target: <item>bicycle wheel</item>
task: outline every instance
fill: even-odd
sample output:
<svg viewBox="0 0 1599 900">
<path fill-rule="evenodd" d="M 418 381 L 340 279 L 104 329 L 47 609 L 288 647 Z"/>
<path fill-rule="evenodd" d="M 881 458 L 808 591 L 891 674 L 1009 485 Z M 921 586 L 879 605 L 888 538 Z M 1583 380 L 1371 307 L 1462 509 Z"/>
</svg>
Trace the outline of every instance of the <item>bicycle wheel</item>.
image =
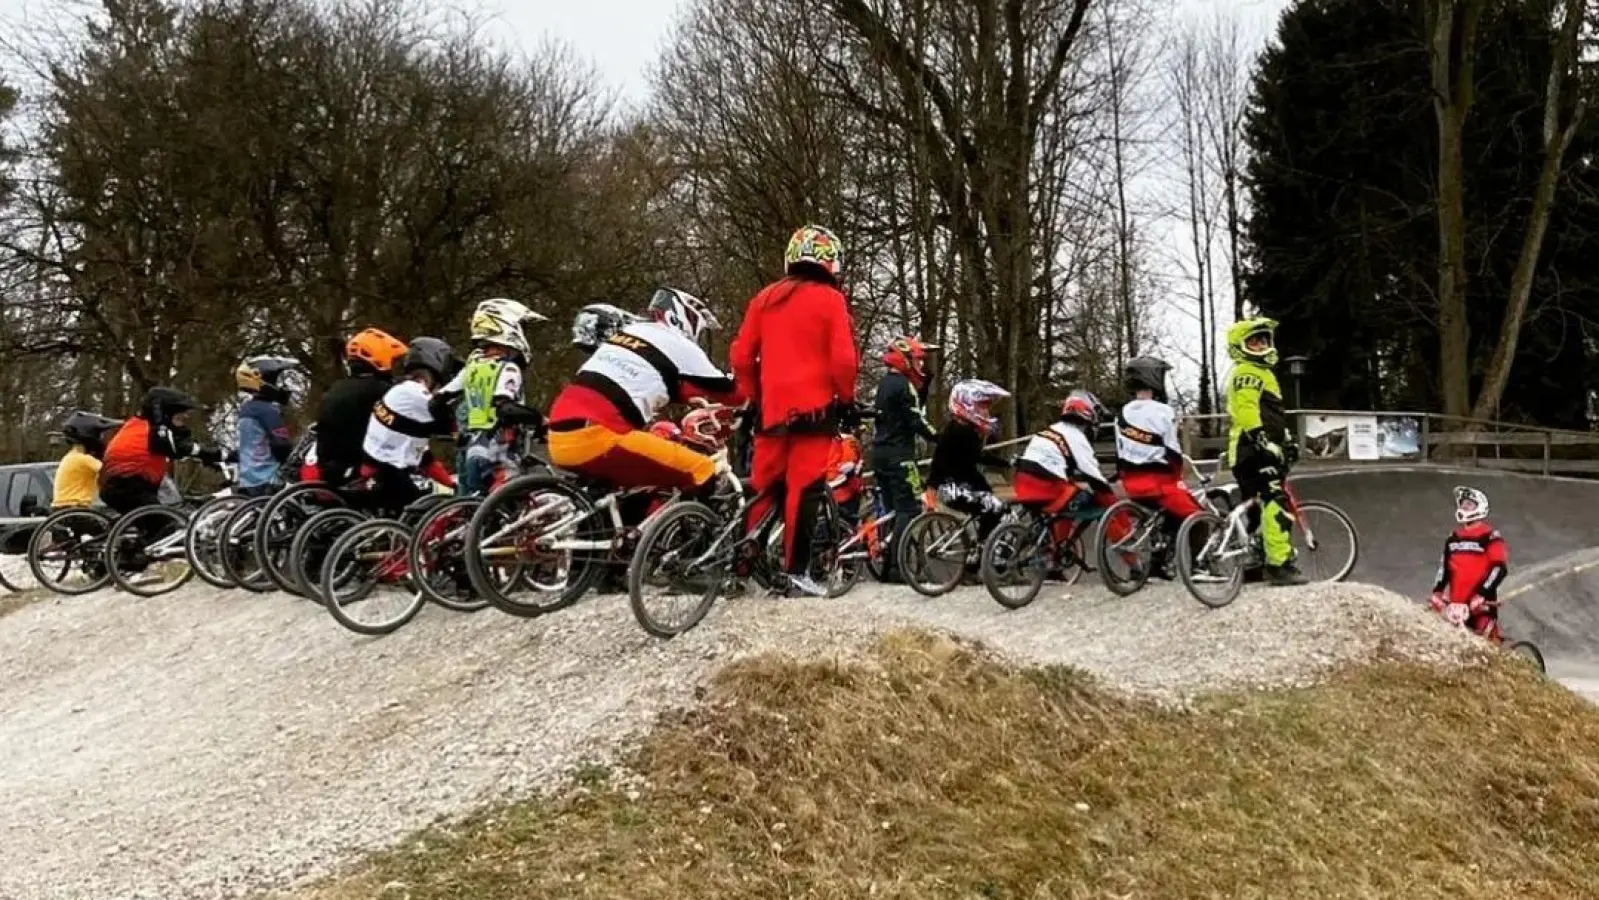
<svg viewBox="0 0 1599 900">
<path fill-rule="evenodd" d="M 1547 674 L 1545 661 L 1540 649 L 1533 642 L 1521 641 L 1507 643 L 1505 646 L 1511 653 L 1535 667 L 1540 674 Z"/>
<path fill-rule="evenodd" d="M 287 487 L 271 496 L 259 518 L 254 536 L 256 557 L 268 578 L 278 589 L 303 596 L 302 587 L 294 569 L 292 550 L 294 539 L 301 526 L 315 514 L 326 509 L 347 506 L 344 499 L 322 482 L 302 482 Z"/>
<path fill-rule="evenodd" d="M 156 505 L 141 508 L 119 518 L 113 525 L 107 538 L 111 575 L 117 587 L 138 596 L 151 597 L 172 591 L 189 581 L 195 572 L 183 550 L 189 518 L 172 507 Z"/>
<path fill-rule="evenodd" d="M 406 624 L 420 611 L 428 598 L 417 587 L 408 563 L 412 532 L 406 524 L 394 519 L 369 519 L 345 531 L 333 544 L 323 560 L 319 592 L 333 618 L 346 628 L 359 634 L 373 636 L 389 634 Z"/>
<path fill-rule="evenodd" d="M 255 537 L 257 524 L 269 501 L 269 497 L 249 498 L 234 510 L 224 525 L 219 542 L 220 555 L 224 570 L 239 588 L 255 593 L 264 593 L 272 588 L 271 578 L 265 573 L 255 552 Z"/>
<path fill-rule="evenodd" d="M 1233 546 L 1228 522 L 1211 513 L 1201 513 L 1187 518 L 1178 531 L 1176 552 L 1179 577 L 1190 594 L 1208 607 L 1219 608 L 1230 604 L 1241 591 L 1249 553 L 1246 548 Z"/>
<path fill-rule="evenodd" d="M 521 617 L 535 617 L 570 606 L 591 589 L 599 579 L 609 558 L 609 550 L 581 549 L 560 546 L 581 541 L 603 543 L 608 548 L 615 537 L 609 519 L 595 512 L 593 504 L 580 490 L 564 480 L 546 474 L 531 474 L 512 479 L 485 499 L 471 518 L 463 554 L 474 591 L 502 612 Z M 532 577 L 505 584 L 497 574 L 514 562 L 537 572 L 564 573 L 564 578 Z"/>
<path fill-rule="evenodd" d="M 947 512 L 934 511 L 921 513 L 911 521 L 899 539 L 898 564 L 902 579 L 918 593 L 927 597 L 942 596 L 955 588 L 960 582 L 975 551 L 973 531 L 959 518 Z"/>
<path fill-rule="evenodd" d="M 476 497 L 463 497 L 435 507 L 417 523 L 409 548 L 408 561 L 417 586 L 428 600 L 453 611 L 472 612 L 485 608 L 490 604 L 474 592 L 462 553 L 471 517 L 483 500 Z M 520 566 L 513 561 L 509 567 L 497 567 L 499 580 L 508 585 L 520 576 Z"/>
<path fill-rule="evenodd" d="M 628 569 L 629 604 L 639 625 L 650 635 L 667 640 L 698 626 L 727 587 L 734 543 L 723 534 L 731 527 L 706 506 L 694 501 L 679 501 L 661 513 L 645 528 Z"/>
<path fill-rule="evenodd" d="M 1143 588 L 1148 580 L 1154 563 L 1153 556 L 1156 532 L 1162 522 L 1160 513 L 1137 501 L 1124 499 L 1112 504 L 1106 511 L 1101 521 L 1099 540 L 1095 542 L 1097 566 L 1104 584 L 1114 595 L 1128 596 Z M 1113 523 L 1123 524 L 1128 528 L 1120 540 L 1112 540 L 1108 534 Z"/>
<path fill-rule="evenodd" d="M 85 594 L 100 589 L 110 582 L 111 574 L 105 563 L 104 550 L 112 519 L 96 509 L 83 508 L 63 510 L 52 514 L 30 536 L 27 556 L 30 570 L 40 585 L 55 593 L 72 596 Z"/>
<path fill-rule="evenodd" d="M 1298 505 L 1298 519 L 1293 527 L 1296 561 L 1306 576 L 1313 582 L 1336 582 L 1345 580 L 1355 568 L 1359 556 L 1358 535 L 1353 522 L 1341 509 L 1322 501 L 1307 501 Z M 1305 538 L 1307 529 L 1315 539 L 1313 544 Z"/>
<path fill-rule="evenodd" d="M 231 588 L 237 585 L 227 573 L 222 563 L 219 540 L 227 520 L 236 509 L 247 499 L 236 495 L 227 495 L 213 498 L 198 509 L 190 519 L 184 541 L 185 554 L 194 573 L 204 582 L 218 588 Z"/>
<path fill-rule="evenodd" d="M 338 507 L 321 511 L 310 518 L 296 531 L 290 552 L 289 563 L 294 576 L 299 595 L 325 604 L 320 591 L 320 581 L 323 562 L 336 539 L 351 527 L 370 517 L 351 508 Z"/>
<path fill-rule="evenodd" d="M 1047 576 L 1050 562 L 1048 531 L 1042 522 L 1031 518 L 1004 522 L 993 531 L 984 543 L 981 558 L 981 578 L 991 598 L 1006 608 L 1017 609 L 1027 606 L 1037 597 Z"/>
</svg>

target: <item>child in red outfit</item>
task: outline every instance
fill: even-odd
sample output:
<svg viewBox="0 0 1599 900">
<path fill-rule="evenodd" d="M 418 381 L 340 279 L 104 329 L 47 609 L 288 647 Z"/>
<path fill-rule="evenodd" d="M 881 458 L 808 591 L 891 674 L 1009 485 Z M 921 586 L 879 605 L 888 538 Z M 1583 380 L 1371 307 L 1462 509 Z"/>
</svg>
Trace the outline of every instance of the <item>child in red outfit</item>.
<svg viewBox="0 0 1599 900">
<path fill-rule="evenodd" d="M 1059 421 L 1032 438 L 1018 461 L 1013 485 L 1017 501 L 1051 515 L 1069 511 L 1087 513 L 1095 506 L 1103 508 L 1115 502 L 1114 492 L 1098 465 L 1089 436 L 1098 423 L 1099 402 L 1087 391 L 1076 391 L 1064 401 Z M 1053 537 L 1058 546 L 1066 546 L 1076 530 L 1077 524 L 1073 517 L 1055 521 Z M 1122 533 L 1110 534 L 1113 540 L 1121 539 Z"/>
<path fill-rule="evenodd" d="M 1448 537 L 1431 598 L 1432 608 L 1442 615 L 1450 605 L 1459 604 L 1466 606 L 1465 627 L 1497 643 L 1503 639 L 1498 619 L 1499 603 L 1497 592 L 1508 572 L 1508 548 L 1501 534 L 1488 522 L 1489 506 L 1487 496 L 1478 489 L 1462 486 L 1455 488 L 1456 518 L 1459 525 Z"/>
</svg>

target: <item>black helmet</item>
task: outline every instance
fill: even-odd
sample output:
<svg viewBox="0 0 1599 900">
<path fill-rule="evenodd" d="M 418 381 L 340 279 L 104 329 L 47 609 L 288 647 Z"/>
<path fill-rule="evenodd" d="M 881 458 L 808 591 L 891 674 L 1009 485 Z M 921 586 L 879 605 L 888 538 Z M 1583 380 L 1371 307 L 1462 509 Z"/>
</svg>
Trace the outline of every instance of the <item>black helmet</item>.
<svg viewBox="0 0 1599 900">
<path fill-rule="evenodd" d="M 448 382 L 464 365 L 447 342 L 437 338 L 424 336 L 416 338 L 410 342 L 402 364 L 402 370 L 405 374 L 420 369 L 430 371 L 440 384 Z"/>
<path fill-rule="evenodd" d="M 1142 390 L 1152 391 L 1157 399 L 1164 402 L 1166 395 L 1166 375 L 1172 366 L 1162 360 L 1154 357 L 1144 356 L 1129 360 L 1124 367 L 1124 383 L 1130 394 Z"/>
<path fill-rule="evenodd" d="M 299 361 L 290 357 L 270 356 L 262 356 L 248 359 L 239 365 L 235 372 L 236 383 L 239 389 L 273 402 L 289 402 L 297 390 L 304 385 Z"/>
<path fill-rule="evenodd" d="M 150 389 L 145 396 L 141 406 L 141 417 L 154 424 L 169 425 L 173 415 L 201 408 L 199 402 L 190 395 L 174 388 L 158 386 Z"/>
<path fill-rule="evenodd" d="M 121 425 L 120 421 L 86 411 L 78 410 L 69 415 L 63 423 L 61 429 L 63 435 L 69 442 L 81 445 L 97 456 L 109 432 Z"/>
</svg>

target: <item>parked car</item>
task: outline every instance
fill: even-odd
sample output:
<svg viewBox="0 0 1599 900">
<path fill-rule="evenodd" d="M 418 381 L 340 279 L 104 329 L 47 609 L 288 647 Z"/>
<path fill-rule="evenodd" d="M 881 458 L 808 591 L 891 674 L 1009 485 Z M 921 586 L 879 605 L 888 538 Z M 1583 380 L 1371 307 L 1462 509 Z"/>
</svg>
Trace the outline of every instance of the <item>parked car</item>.
<svg viewBox="0 0 1599 900">
<path fill-rule="evenodd" d="M 0 520 L 19 518 L 42 518 L 48 514 L 53 493 L 53 480 L 56 462 L 43 462 L 0 466 Z M 28 540 L 33 528 L 31 524 L 0 524 L 0 554 L 25 554 Z"/>
</svg>

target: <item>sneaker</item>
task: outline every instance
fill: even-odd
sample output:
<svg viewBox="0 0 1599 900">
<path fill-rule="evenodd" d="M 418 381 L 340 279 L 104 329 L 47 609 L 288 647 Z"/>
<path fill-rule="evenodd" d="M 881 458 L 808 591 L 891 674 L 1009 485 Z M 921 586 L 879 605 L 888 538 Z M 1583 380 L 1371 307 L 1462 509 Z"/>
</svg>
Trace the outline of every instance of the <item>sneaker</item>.
<svg viewBox="0 0 1599 900">
<path fill-rule="evenodd" d="M 807 596 L 812 597 L 825 597 L 828 589 L 815 581 L 807 575 L 788 575 L 789 587 L 787 594 L 790 598 Z"/>
<path fill-rule="evenodd" d="M 1291 586 L 1308 584 L 1309 580 L 1293 564 L 1289 563 L 1281 566 L 1265 566 L 1265 579 L 1273 586 Z"/>
</svg>

